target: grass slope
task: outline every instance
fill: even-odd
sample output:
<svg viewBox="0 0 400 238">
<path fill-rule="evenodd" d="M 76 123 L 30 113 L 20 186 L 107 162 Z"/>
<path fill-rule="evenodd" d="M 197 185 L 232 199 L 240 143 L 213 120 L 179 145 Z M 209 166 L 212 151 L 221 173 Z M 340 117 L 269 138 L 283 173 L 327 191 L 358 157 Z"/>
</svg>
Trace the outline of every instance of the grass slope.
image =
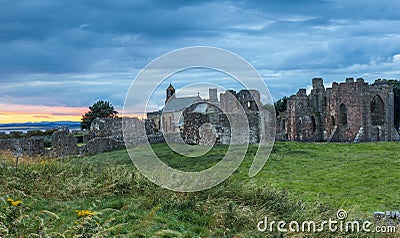
<svg viewBox="0 0 400 238">
<path fill-rule="evenodd" d="M 250 179 L 247 174 L 252 162 L 252 156 L 256 153 L 256 148 L 252 146 L 239 170 L 231 179 L 248 183 L 254 183 L 261 186 L 266 183 L 273 187 L 288 190 L 293 198 L 300 198 L 306 202 L 312 203 L 319 202 L 328 204 L 335 207 L 351 210 L 360 214 L 370 214 L 375 211 L 398 210 L 400 206 L 400 185 L 397 181 L 400 174 L 400 143 L 366 143 L 354 144 L 332 143 L 276 143 L 272 153 L 263 170 L 254 178 Z M 201 158 L 183 158 L 166 149 L 161 144 L 154 148 L 158 152 L 159 156 L 171 167 L 187 171 L 198 171 L 209 167 L 218 162 L 226 150 L 226 146 L 220 146 Z M 174 156 L 167 155 L 172 153 Z"/>
<path fill-rule="evenodd" d="M 301 220 L 334 218 L 338 207 L 347 210 L 351 218 L 372 220 L 371 216 L 373 211 L 399 210 L 399 186 L 396 182 L 399 174 L 400 162 L 400 143 L 337 144 L 299 143 L 277 143 L 264 169 L 255 178 L 248 178 L 248 173 L 256 147 L 251 146 L 244 161 L 236 173 L 220 185 L 205 191 L 194 193 L 176 193 L 158 187 L 145 179 L 134 167 L 125 150 L 101 154 L 90 157 L 22 164 L 18 168 L 18 173 L 6 155 L 0 158 L 0 236 L 7 234 L 11 237 L 22 235 L 45 234 L 55 237 L 82 235 L 89 237 L 93 234 L 106 237 L 147 237 L 151 236 L 168 237 L 250 236 L 255 237 L 276 237 L 280 233 L 259 233 L 256 228 L 257 223 L 266 215 L 272 219 Z M 174 153 L 164 144 L 152 146 L 162 160 L 172 167 L 187 171 L 198 171 L 211 166 L 221 159 L 227 148 L 226 146 L 217 146 L 201 158 L 184 158 Z M 78 217 L 75 210 L 88 209 L 97 213 L 91 217 Z M 8 198 L 19 199 L 24 203 L 20 206 L 14 207 L 6 202 Z M 328 234 L 316 234 L 323 238 Z"/>
</svg>

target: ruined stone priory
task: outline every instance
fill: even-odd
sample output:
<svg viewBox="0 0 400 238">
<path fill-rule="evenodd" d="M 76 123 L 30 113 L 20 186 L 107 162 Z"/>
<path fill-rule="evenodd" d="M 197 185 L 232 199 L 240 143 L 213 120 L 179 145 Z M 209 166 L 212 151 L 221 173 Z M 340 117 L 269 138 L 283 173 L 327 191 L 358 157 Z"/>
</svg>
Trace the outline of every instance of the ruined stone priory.
<svg viewBox="0 0 400 238">
<path fill-rule="evenodd" d="M 245 123 L 247 124 L 242 126 L 237 126 L 237 128 L 243 129 L 242 133 L 238 133 L 237 138 L 244 136 L 239 141 L 247 141 L 250 143 L 258 143 L 260 140 L 260 136 L 266 130 L 260 120 L 261 116 L 275 120 L 275 116 L 267 114 L 267 111 L 257 107 L 262 104 L 260 98 L 260 93 L 256 90 L 243 89 L 238 92 L 234 90 L 227 90 L 221 93 L 218 99 L 218 88 L 209 88 L 209 93 L 208 98 L 201 98 L 200 95 L 187 97 L 177 97 L 175 93 L 175 88 L 170 84 L 166 90 L 166 95 L 165 106 L 161 110 L 147 113 L 147 118 L 153 126 L 153 131 L 161 131 L 170 138 L 176 137 L 175 141 L 179 141 L 180 137 L 184 142 L 190 144 L 199 144 L 206 145 L 215 143 L 220 144 L 230 144 L 232 129 L 230 123 Z M 242 113 L 247 118 L 246 122 L 239 120 L 243 117 Z M 230 122 L 225 112 L 234 120 Z M 213 125 L 206 130 L 206 125 Z M 239 107 L 243 109 L 241 112 L 237 111 Z M 248 134 L 244 129 L 249 128 Z"/>
<path fill-rule="evenodd" d="M 363 142 L 386 141 L 399 141 L 399 135 L 394 126 L 394 97 L 392 85 L 386 80 L 377 79 L 373 84 L 367 84 L 361 77 L 355 80 L 352 78 L 347 78 L 345 82 L 338 83 L 334 82 L 331 88 L 325 88 L 323 82 L 323 78 L 314 78 L 312 81 L 312 89 L 309 95 L 306 94 L 306 89 L 299 89 L 295 95 L 290 96 L 287 102 L 287 110 L 277 116 L 277 140 L 286 141 L 323 142 Z"/>
</svg>

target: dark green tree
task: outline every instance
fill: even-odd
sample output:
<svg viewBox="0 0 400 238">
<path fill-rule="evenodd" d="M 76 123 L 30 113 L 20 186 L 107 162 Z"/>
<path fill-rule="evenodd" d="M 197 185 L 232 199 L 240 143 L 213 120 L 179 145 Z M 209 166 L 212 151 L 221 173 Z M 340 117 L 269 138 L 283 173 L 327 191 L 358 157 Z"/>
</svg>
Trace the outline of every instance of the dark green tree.
<svg viewBox="0 0 400 238">
<path fill-rule="evenodd" d="M 81 121 L 81 126 L 80 124 L 81 129 L 90 129 L 90 124 L 91 126 L 92 121 L 98 117 L 103 118 L 115 118 L 119 117 L 117 115 L 118 113 L 111 104 L 107 101 L 99 100 L 91 106 L 89 107 L 89 111 L 83 115 Z"/>
<path fill-rule="evenodd" d="M 284 97 L 280 99 L 274 104 L 275 106 L 276 113 L 277 117 L 281 112 L 283 112 L 287 110 L 287 101 L 288 99 L 285 95 Z"/>
<path fill-rule="evenodd" d="M 400 81 L 396 80 L 388 80 L 393 84 L 394 102 L 394 125 L 397 130 L 399 130 L 400 122 Z"/>
</svg>

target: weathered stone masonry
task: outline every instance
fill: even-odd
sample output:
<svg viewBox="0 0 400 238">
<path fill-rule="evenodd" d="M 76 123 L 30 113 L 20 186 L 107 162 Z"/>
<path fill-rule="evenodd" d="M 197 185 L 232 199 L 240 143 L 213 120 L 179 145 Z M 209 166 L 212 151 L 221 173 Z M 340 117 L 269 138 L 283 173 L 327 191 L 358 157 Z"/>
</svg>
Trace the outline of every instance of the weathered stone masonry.
<svg viewBox="0 0 400 238">
<path fill-rule="evenodd" d="M 63 158 L 72 156 L 83 155 L 91 155 L 125 148 L 125 144 L 123 138 L 123 127 L 122 118 L 97 118 L 92 122 L 90 131 L 84 136 L 83 141 L 88 140 L 86 144 L 78 148 L 78 146 L 76 137 L 66 128 L 61 128 L 53 133 L 51 136 L 51 148 L 45 148 L 45 137 L 33 136 L 35 137 L 29 137 L 0 139 L 0 150 L 6 150 L 11 152 L 16 155 L 25 155 L 33 157 L 43 156 Z M 151 143 L 156 143 L 163 142 L 163 137 L 157 134 L 153 134 L 148 136 L 144 135 L 140 135 L 136 132 L 141 131 L 137 128 L 146 126 L 146 120 L 141 120 L 137 118 L 126 118 L 127 125 L 129 125 L 133 134 L 129 136 L 131 143 L 129 144 L 137 145 L 144 144 L 147 139 Z M 21 136 L 25 134 L 17 134 Z"/>
<path fill-rule="evenodd" d="M 44 155 L 45 153 L 44 140 L 42 137 L 31 137 L 29 138 L 15 138 L 1 139 L 0 142 L 0 149 L 3 150 L 7 150 L 17 155 L 40 156 Z"/>
<path fill-rule="evenodd" d="M 308 96 L 305 89 L 300 89 L 296 94 L 291 96 L 288 100 L 287 107 L 287 111 L 277 117 L 277 140 L 302 141 L 355 142 L 382 141 L 394 141 L 400 138 L 394 127 L 394 98 L 392 85 L 385 80 L 377 80 L 372 84 L 365 83 L 361 77 L 356 80 L 352 78 L 347 78 L 345 83 L 333 83 L 331 88 L 325 89 L 322 78 L 313 78 L 312 83 L 313 88 Z"/>
<path fill-rule="evenodd" d="M 230 90 L 220 94 L 220 103 L 216 95 L 216 89 L 209 89 L 210 100 L 198 102 L 185 109 L 183 113 L 184 123 L 183 131 L 181 136 L 186 143 L 193 144 L 211 144 L 215 143 L 222 144 L 230 144 L 233 135 L 237 142 L 246 143 L 256 143 L 260 142 L 260 127 L 262 124 L 260 120 L 260 114 L 262 112 L 257 105 L 261 105 L 260 96 L 259 92 L 255 90 L 242 90 L 238 92 Z M 237 129 L 236 134 L 232 135 L 232 124 Z M 248 128 L 249 133 L 246 132 Z"/>
</svg>

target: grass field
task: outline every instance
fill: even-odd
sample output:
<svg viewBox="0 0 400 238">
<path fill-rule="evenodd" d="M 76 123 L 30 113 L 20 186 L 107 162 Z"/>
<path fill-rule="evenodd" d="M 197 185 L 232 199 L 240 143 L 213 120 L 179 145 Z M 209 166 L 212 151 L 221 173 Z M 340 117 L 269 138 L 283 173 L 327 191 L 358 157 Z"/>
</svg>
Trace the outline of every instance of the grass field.
<svg viewBox="0 0 400 238">
<path fill-rule="evenodd" d="M 61 160 L 44 160 L 38 159 L 28 164 L 26 159 L 19 164 L 17 172 L 10 156 L 6 154 L 0 155 L 0 228 L 0 236 L 17 237 L 21 235 L 45 234 L 54 237 L 90 237 L 94 234 L 99 237 L 153 237 L 210 237 L 232 236 L 239 237 L 274 237 L 281 235 L 277 231 L 266 233 L 257 232 L 257 224 L 265 215 L 274 220 L 321 220 L 335 217 L 336 211 L 340 208 L 348 211 L 350 219 L 367 219 L 372 221 L 373 211 L 400 210 L 400 188 L 397 179 L 400 173 L 400 143 L 325 144 L 313 143 L 277 143 L 264 169 L 255 178 L 249 178 L 248 173 L 256 147 L 251 146 L 240 168 L 225 182 L 209 190 L 193 193 L 179 193 L 166 190 L 154 185 L 138 173 L 125 150 L 105 153 L 90 157 Z M 174 153 L 164 144 L 158 144 L 152 146 L 165 163 L 175 168 L 187 171 L 198 171 L 211 166 L 221 159 L 227 148 L 226 146 L 217 146 L 202 158 L 184 158 Z M 96 214 L 78 216 L 77 210 L 90 210 Z M 12 206 L 9 198 L 22 201 L 22 205 Z M 321 233 L 312 235 L 323 237 L 333 234 Z M 346 235 L 342 233 L 335 233 L 332 237 Z M 360 234 L 350 234 L 356 237 Z"/>
</svg>

